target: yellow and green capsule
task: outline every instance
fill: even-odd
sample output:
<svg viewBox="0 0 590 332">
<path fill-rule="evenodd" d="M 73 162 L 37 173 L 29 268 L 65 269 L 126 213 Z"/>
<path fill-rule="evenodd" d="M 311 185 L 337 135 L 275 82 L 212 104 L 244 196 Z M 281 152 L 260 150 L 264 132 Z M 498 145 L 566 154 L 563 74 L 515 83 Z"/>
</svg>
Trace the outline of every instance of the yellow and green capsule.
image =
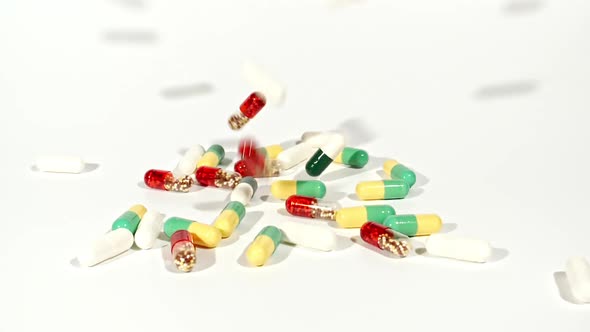
<svg viewBox="0 0 590 332">
<path fill-rule="evenodd" d="M 257 149 L 258 152 L 267 158 L 271 160 L 273 160 L 277 158 L 278 154 L 282 152 L 283 151 L 283 147 L 279 144 L 275 144 Z"/>
<path fill-rule="evenodd" d="M 271 257 L 282 240 L 283 235 L 281 230 L 274 226 L 266 226 L 260 231 L 255 239 L 249 246 L 246 251 L 246 258 L 251 265 L 258 266 L 264 265 L 270 257 Z"/>
<path fill-rule="evenodd" d="M 381 224 L 403 234 L 411 237 L 414 236 L 424 236 L 439 232 L 442 227 L 442 220 L 437 214 L 419 214 L 417 215 L 395 215 L 387 217 Z"/>
<path fill-rule="evenodd" d="M 197 164 L 197 168 L 202 166 L 217 167 L 223 159 L 225 155 L 224 149 L 221 145 L 215 144 L 210 146 L 204 155 L 200 159 Z"/>
<path fill-rule="evenodd" d="M 361 182 L 356 185 L 356 195 L 362 200 L 375 200 L 398 199 L 405 198 L 409 191 L 409 187 L 406 181 L 399 179 L 394 179 L 390 180 Z"/>
<path fill-rule="evenodd" d="M 112 227 L 112 231 L 120 228 L 124 228 L 129 230 L 133 235 L 137 230 L 138 226 L 140 222 L 147 210 L 146 207 L 140 204 L 138 204 L 131 207 L 113 222 Z"/>
<path fill-rule="evenodd" d="M 279 180 L 273 182 L 271 186 L 271 193 L 275 198 L 284 200 L 293 195 L 308 196 L 308 197 L 323 198 L 326 193 L 326 187 L 324 183 L 320 181 L 316 180 Z"/>
<path fill-rule="evenodd" d="M 345 147 L 338 155 L 334 160 L 334 162 L 342 164 L 349 166 L 353 168 L 362 168 L 369 162 L 369 157 L 368 153 L 364 150 L 354 148 L 350 147 Z"/>
<path fill-rule="evenodd" d="M 382 223 L 388 216 L 395 215 L 395 211 L 393 207 L 389 205 L 364 205 L 366 206 L 349 207 L 340 209 L 335 212 L 335 220 L 341 228 L 360 228 L 365 222 L 372 221 Z"/>
<path fill-rule="evenodd" d="M 217 246 L 221 240 L 222 235 L 220 230 L 213 226 L 178 217 L 169 217 L 164 224 L 164 233 L 170 238 L 177 230 L 187 230 L 192 236 L 193 243 L 203 247 L 213 248 Z"/>
<path fill-rule="evenodd" d="M 384 162 L 383 167 L 384 172 L 393 179 L 401 179 L 407 182 L 410 188 L 415 184 L 416 180 L 416 175 L 412 170 L 396 161 L 397 160 L 388 160 Z"/>
<path fill-rule="evenodd" d="M 230 201 L 225 207 L 220 214 L 215 220 L 213 226 L 221 231 L 222 238 L 226 238 L 230 236 L 234 231 L 237 227 L 243 218 L 246 212 L 245 207 L 241 202 L 235 201 Z"/>
</svg>

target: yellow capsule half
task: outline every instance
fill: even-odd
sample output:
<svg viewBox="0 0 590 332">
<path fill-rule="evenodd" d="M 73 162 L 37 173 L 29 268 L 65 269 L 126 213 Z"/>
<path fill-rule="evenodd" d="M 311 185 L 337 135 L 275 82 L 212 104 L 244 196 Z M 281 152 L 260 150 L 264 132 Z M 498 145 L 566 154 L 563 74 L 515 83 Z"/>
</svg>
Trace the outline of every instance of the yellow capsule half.
<svg viewBox="0 0 590 332">
<path fill-rule="evenodd" d="M 188 230 L 193 236 L 193 242 L 197 245 L 210 248 L 213 248 L 217 246 L 221 240 L 222 236 L 221 231 L 212 225 L 208 225 L 197 222 L 193 222 L 189 225 Z"/>
</svg>

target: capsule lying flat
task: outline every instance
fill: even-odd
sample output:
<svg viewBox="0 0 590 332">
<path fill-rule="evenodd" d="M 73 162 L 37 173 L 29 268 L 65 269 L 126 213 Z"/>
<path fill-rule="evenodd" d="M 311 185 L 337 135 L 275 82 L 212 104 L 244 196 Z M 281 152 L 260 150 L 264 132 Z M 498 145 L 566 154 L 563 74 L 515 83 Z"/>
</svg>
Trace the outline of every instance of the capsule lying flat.
<svg viewBox="0 0 590 332">
<path fill-rule="evenodd" d="M 584 257 L 570 257 L 567 261 L 565 270 L 572 294 L 576 299 L 582 302 L 590 303 L 590 265 Z"/>
<path fill-rule="evenodd" d="M 103 235 L 99 238 L 93 241 L 89 247 L 84 249 L 77 257 L 80 265 L 88 267 L 93 266 L 101 262 L 118 255 L 126 251 L 132 247 L 134 240 L 133 234 L 127 228 L 118 228 L 120 229 L 113 230 Z"/>
<path fill-rule="evenodd" d="M 490 258 L 492 251 L 490 244 L 486 241 L 478 239 L 467 238 L 444 234 L 432 234 L 426 241 L 426 250 L 430 255 L 474 262 L 485 262 Z"/>
<path fill-rule="evenodd" d="M 148 210 L 144 215 L 140 222 L 135 235 L 135 242 L 138 247 L 142 249 L 148 249 L 152 248 L 157 238 L 160 234 L 162 230 L 164 215 L 156 211 Z"/>
<path fill-rule="evenodd" d="M 38 170 L 43 172 L 66 173 L 81 173 L 85 167 L 85 163 L 82 158 L 75 156 L 46 155 L 37 157 L 34 164 Z"/>
<path fill-rule="evenodd" d="M 283 231 L 283 242 L 292 244 L 303 247 L 325 251 L 330 251 L 336 248 L 336 237 L 335 233 L 324 225 L 313 225 L 295 222 L 282 222 L 277 226 Z"/>
</svg>

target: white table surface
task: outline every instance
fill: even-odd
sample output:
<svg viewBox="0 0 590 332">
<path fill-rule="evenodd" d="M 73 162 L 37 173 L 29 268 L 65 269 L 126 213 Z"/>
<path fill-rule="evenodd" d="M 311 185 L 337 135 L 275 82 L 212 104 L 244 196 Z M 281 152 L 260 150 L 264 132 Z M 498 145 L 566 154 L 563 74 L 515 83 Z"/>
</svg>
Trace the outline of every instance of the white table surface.
<svg viewBox="0 0 590 332">
<path fill-rule="evenodd" d="M 506 330 L 589 331 L 590 305 L 574 305 L 563 298 L 558 287 L 567 256 L 590 255 L 588 208 L 590 170 L 588 121 L 590 72 L 589 1 L 458 1 L 359 1 L 337 6 L 327 1 L 295 0 L 251 1 L 55 0 L 51 1 L 4 1 L 0 6 L 0 87 L 3 225 L 1 241 L 0 331 L 60 330 L 65 331 L 204 331 L 253 329 L 290 331 L 409 330 L 500 331 Z M 228 150 L 225 166 L 230 167 L 239 137 L 253 134 L 263 145 L 295 140 L 303 131 L 340 129 L 349 134 L 349 144 L 367 149 L 374 160 L 362 171 L 333 166 L 320 178 L 328 184 L 328 199 L 347 205 L 360 204 L 352 194 L 358 180 L 381 179 L 381 158 L 396 158 L 419 172 L 419 181 L 407 199 L 391 202 L 399 213 L 439 213 L 447 224 L 445 231 L 489 240 L 497 250 L 492 263 L 476 264 L 419 256 L 401 260 L 387 257 L 347 239 L 359 231 L 335 229 L 343 238 L 339 250 L 327 254 L 281 244 L 268 266 L 253 269 L 244 265 L 242 253 L 261 228 L 280 220 L 302 221 L 286 215 L 280 202 L 268 197 L 270 182 L 265 179 L 236 235 L 214 250 L 199 250 L 197 271 L 187 274 L 174 273 L 164 262 L 168 248 L 131 252 L 93 268 L 82 269 L 71 264 L 79 247 L 109 228 L 113 220 L 133 204 L 140 203 L 168 214 L 211 222 L 225 203 L 228 191 L 208 188 L 185 194 L 151 191 L 141 183 L 146 169 L 174 167 L 180 151 L 192 144 L 222 143 Z M 288 86 L 288 97 L 283 107 L 268 107 L 241 132 L 232 132 L 225 121 L 251 91 L 240 75 L 241 62 L 248 58 L 265 65 Z M 99 167 L 79 175 L 38 173 L 30 168 L 36 154 L 65 153 L 80 155 Z M 305 178 L 300 168 L 294 176 Z"/>
</svg>

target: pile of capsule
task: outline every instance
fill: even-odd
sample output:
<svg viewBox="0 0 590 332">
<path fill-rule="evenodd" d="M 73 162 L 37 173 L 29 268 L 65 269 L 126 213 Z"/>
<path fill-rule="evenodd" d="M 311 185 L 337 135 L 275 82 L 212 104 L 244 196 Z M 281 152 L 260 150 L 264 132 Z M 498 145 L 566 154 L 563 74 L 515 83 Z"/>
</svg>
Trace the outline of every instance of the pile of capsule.
<svg viewBox="0 0 590 332">
<path fill-rule="evenodd" d="M 172 258 L 178 270 L 187 272 L 193 269 L 197 261 L 197 247 L 214 248 L 224 239 L 231 236 L 246 214 L 246 208 L 258 189 L 257 178 L 272 178 L 287 174 L 297 165 L 304 164 L 307 175 L 318 178 L 332 162 L 359 169 L 367 165 L 370 157 L 366 151 L 345 145 L 345 139 L 341 134 L 332 132 L 309 132 L 302 135 L 300 143 L 284 150 L 279 144 L 260 149 L 254 139 L 243 139 L 239 145 L 239 160 L 235 163 L 233 172 L 218 166 L 225 156 L 224 147 L 212 144 L 206 151 L 200 144 L 189 148 L 172 171 L 152 169 L 145 172 L 144 181 L 149 188 L 166 191 L 189 192 L 194 185 L 231 190 L 229 202 L 211 224 L 174 216 L 164 220 L 164 215 L 156 211 L 149 211 L 142 205 L 135 205 L 114 221 L 110 231 L 95 241 L 77 257 L 82 266 L 92 266 L 127 251 L 135 244 L 142 249 L 151 249 L 162 232 L 169 239 Z M 287 180 L 277 179 L 271 183 L 271 196 L 284 201 L 286 210 L 293 216 L 333 221 L 341 228 L 359 228 L 362 240 L 370 245 L 399 257 L 408 257 L 413 251 L 412 237 L 427 236 L 425 247 L 429 255 L 475 262 L 486 262 L 493 251 L 488 241 L 437 234 L 442 228 L 442 219 L 436 214 L 398 214 L 390 204 L 338 207 L 335 203 L 321 202 L 329 188 L 320 180 Z M 254 266 L 262 266 L 268 261 L 281 242 L 326 251 L 336 249 L 337 237 L 332 229 L 318 225 L 286 221 L 280 221 L 262 229 L 245 250 L 247 261 Z M 404 199 L 416 182 L 416 175 L 411 169 L 394 160 L 386 160 L 382 167 L 388 179 L 358 182 L 355 192 L 359 199 L 367 201 Z"/>
</svg>

